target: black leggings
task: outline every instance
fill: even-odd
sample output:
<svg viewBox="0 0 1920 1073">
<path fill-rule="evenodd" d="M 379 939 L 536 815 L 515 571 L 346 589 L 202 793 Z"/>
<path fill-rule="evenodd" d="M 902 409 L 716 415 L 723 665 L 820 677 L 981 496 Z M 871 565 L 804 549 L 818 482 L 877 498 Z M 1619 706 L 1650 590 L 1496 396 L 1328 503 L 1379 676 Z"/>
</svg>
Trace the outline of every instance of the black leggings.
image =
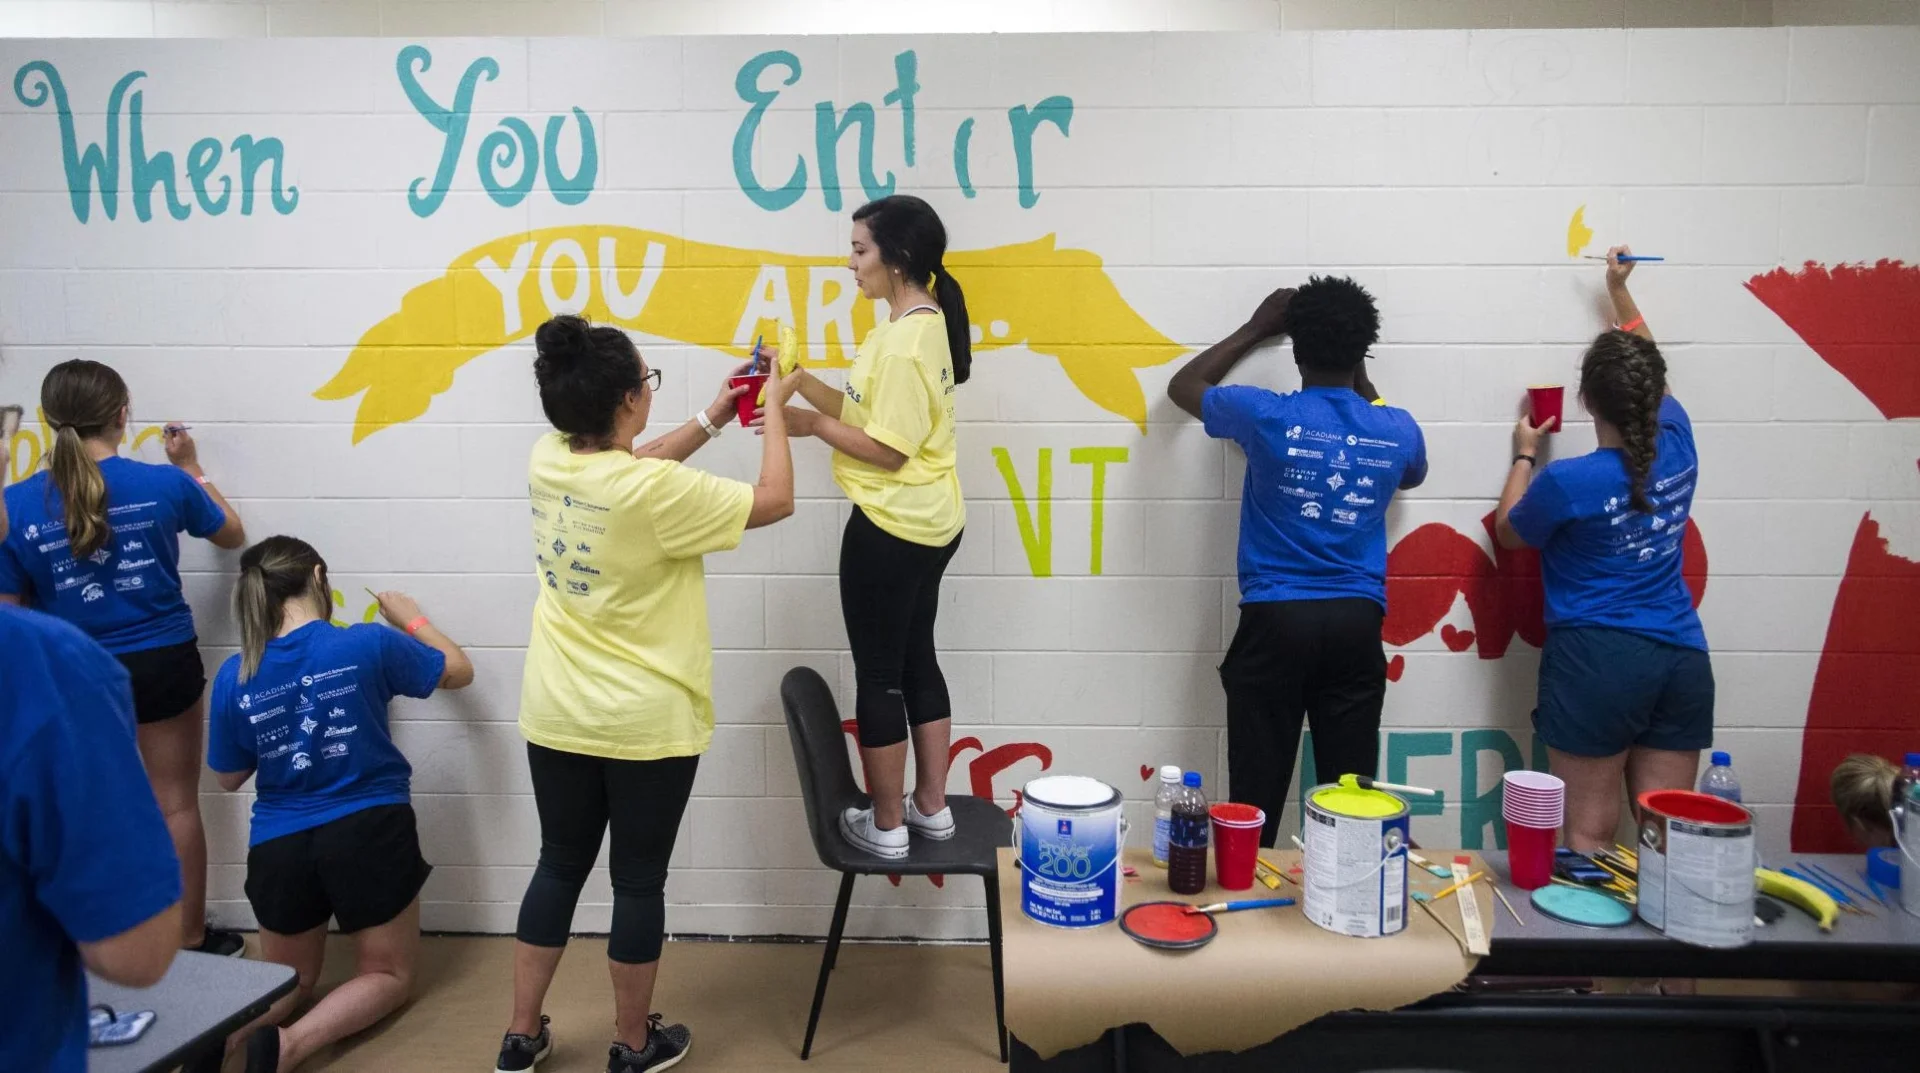
<svg viewBox="0 0 1920 1073">
<path fill-rule="evenodd" d="M 844 533 L 839 568 L 841 604 L 855 669 L 858 736 L 861 747 L 878 748 L 905 742 L 910 728 L 951 717 L 948 688 L 938 663 L 934 634 L 942 575 L 961 542 L 958 535 L 943 548 L 917 544 L 886 533 L 855 506 Z"/>
<path fill-rule="evenodd" d="M 1312 721 L 1314 778 L 1329 784 L 1343 774 L 1377 775 L 1380 722 L 1386 687 L 1386 661 L 1381 636 L 1383 613 L 1380 603 L 1364 598 L 1247 603 L 1241 606 L 1239 626 L 1219 671 L 1227 698 L 1229 792 L 1231 801 L 1255 805 L 1266 811 L 1261 845 L 1276 844 L 1304 721 Z"/>
<path fill-rule="evenodd" d="M 527 751 L 543 839 L 539 861 L 521 905 L 516 938 L 530 945 L 553 948 L 566 946 L 578 897 L 599 853 L 602 836 L 611 824 L 612 842 L 609 862 L 614 898 L 608 957 L 615 962 L 643 964 L 659 960 L 664 938 L 664 888 L 678 827 L 692 788 L 699 757 L 692 756 L 643 761 L 610 759 L 555 750 L 528 742 Z"/>
</svg>

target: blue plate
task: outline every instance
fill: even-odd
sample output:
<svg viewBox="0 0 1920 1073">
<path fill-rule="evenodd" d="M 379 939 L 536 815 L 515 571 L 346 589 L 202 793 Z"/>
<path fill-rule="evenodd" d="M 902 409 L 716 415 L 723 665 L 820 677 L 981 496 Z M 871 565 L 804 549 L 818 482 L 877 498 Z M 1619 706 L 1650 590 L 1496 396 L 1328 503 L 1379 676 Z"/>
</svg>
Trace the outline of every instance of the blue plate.
<svg viewBox="0 0 1920 1073">
<path fill-rule="evenodd" d="M 1635 919 L 1632 908 L 1618 900 L 1595 891 L 1552 884 L 1532 891 L 1531 902 L 1534 908 L 1550 918 L 1574 925 L 1599 928 L 1625 927 Z"/>
</svg>

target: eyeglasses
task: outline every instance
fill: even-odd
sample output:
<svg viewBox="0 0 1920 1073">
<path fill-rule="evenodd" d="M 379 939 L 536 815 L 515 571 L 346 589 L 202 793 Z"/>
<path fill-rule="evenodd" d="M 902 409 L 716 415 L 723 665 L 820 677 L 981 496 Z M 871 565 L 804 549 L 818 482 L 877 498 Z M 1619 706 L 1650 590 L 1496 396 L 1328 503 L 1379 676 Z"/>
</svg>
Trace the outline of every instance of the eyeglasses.
<svg viewBox="0 0 1920 1073">
<path fill-rule="evenodd" d="M 642 380 L 644 385 L 650 390 L 657 392 L 662 382 L 662 370 L 655 368 L 644 374 Z"/>
</svg>

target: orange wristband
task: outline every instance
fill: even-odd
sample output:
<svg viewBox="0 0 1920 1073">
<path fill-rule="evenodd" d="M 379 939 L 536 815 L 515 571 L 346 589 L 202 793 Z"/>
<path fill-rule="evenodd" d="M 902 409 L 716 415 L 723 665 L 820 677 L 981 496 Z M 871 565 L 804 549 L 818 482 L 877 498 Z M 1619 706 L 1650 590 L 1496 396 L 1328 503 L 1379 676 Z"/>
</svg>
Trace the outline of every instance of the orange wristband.
<svg viewBox="0 0 1920 1073">
<path fill-rule="evenodd" d="M 1618 326 L 1617 330 L 1631 332 L 1635 329 L 1645 324 L 1644 316 L 1636 316 L 1632 321 Z"/>
<path fill-rule="evenodd" d="M 421 628 L 429 624 L 429 620 L 426 616 L 422 615 L 407 623 L 404 629 L 410 636 L 414 634 Z"/>
</svg>

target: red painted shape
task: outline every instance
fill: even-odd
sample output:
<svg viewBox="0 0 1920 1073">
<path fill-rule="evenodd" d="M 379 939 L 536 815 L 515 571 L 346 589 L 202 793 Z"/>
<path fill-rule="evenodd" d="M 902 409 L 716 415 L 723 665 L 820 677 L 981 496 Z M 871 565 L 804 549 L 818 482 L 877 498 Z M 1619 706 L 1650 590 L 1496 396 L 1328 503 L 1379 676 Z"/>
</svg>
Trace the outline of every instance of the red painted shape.
<svg viewBox="0 0 1920 1073">
<path fill-rule="evenodd" d="M 1386 671 L 1386 676 L 1390 682 L 1398 682 L 1405 671 L 1405 657 L 1397 653 L 1389 660 Z"/>
<path fill-rule="evenodd" d="M 1155 769 L 1150 765 L 1141 765 L 1139 769 L 1141 781 L 1146 781 L 1150 779 Z"/>
<path fill-rule="evenodd" d="M 1920 611 L 1920 563 L 1893 554 L 1870 513 L 1861 521 L 1833 607 L 1822 656 L 1818 665 L 1803 736 L 1802 757 L 1790 843 L 1795 852 L 1853 852 L 1857 849 L 1831 804 L 1828 784 L 1832 770 L 1848 753 L 1869 752 L 1893 758 L 1920 747 Z"/>
<path fill-rule="evenodd" d="M 1495 515 L 1489 512 L 1481 521 L 1494 550 L 1491 558 L 1479 542 L 1442 523 L 1429 523 L 1416 529 L 1398 542 L 1388 555 L 1388 610 L 1383 626 L 1383 639 L 1390 645 L 1405 646 L 1439 628 L 1444 645 L 1457 652 L 1476 646 L 1480 659 L 1502 658 L 1516 637 L 1537 648 L 1545 642 L 1544 597 L 1537 549 L 1502 549 L 1493 538 Z M 1707 580 L 1707 554 L 1696 520 L 1688 524 L 1683 543 L 1683 572 L 1696 608 L 1704 597 Z M 1464 631 L 1442 623 L 1457 598 L 1465 598 L 1472 628 Z"/>
<path fill-rule="evenodd" d="M 1812 348 L 1829 365 L 1844 376 L 1888 418 L 1920 417 L 1920 266 L 1883 259 L 1871 266 L 1842 264 L 1830 268 L 1809 260 L 1797 274 L 1782 267 L 1750 279 L 1745 286 Z"/>
</svg>

